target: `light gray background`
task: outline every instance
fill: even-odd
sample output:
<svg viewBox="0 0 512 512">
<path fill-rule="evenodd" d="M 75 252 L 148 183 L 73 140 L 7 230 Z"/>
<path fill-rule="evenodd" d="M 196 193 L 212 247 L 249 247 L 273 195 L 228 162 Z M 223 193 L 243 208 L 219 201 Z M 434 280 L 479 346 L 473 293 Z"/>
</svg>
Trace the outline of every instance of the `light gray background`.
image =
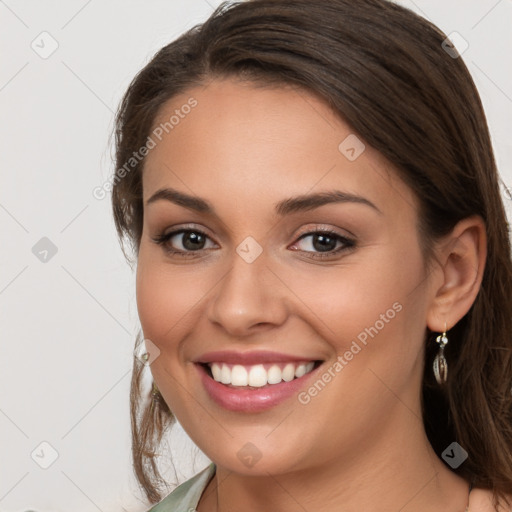
<svg viewBox="0 0 512 512">
<path fill-rule="evenodd" d="M 134 275 L 123 259 L 114 231 L 109 198 L 95 200 L 91 190 L 108 180 L 113 170 L 109 140 L 115 108 L 132 77 L 158 49 L 192 26 L 204 20 L 220 2 L 211 0 L 169 1 L 6 1 L 0 1 L 0 42 L 1 46 L 0 91 L 1 119 L 0 127 L 2 184 L 0 191 L 1 250 L 0 255 L 0 304 L 2 321 L 0 363 L 0 512 L 36 510 L 40 512 L 145 510 L 131 472 L 128 397 L 133 344 L 139 326 L 135 301 Z M 509 58 L 512 53 L 512 0 L 434 1 L 399 1 L 431 20 L 448 34 L 456 30 L 470 45 L 463 55 L 480 92 L 487 113 L 501 177 L 503 194 L 510 220 L 512 202 L 505 186 L 512 188 L 512 75 Z M 192 463 L 197 450 L 179 430 L 172 442 L 180 482 L 205 466 L 208 460 L 201 455 Z M 58 250 L 43 263 L 31 249 L 43 237 L 48 237 Z M 44 59 L 30 47 L 32 43 L 41 52 L 51 50 L 52 38 L 59 44 L 56 52 Z M 51 463 L 53 454 L 59 456 L 46 470 L 39 466 Z"/>
</svg>

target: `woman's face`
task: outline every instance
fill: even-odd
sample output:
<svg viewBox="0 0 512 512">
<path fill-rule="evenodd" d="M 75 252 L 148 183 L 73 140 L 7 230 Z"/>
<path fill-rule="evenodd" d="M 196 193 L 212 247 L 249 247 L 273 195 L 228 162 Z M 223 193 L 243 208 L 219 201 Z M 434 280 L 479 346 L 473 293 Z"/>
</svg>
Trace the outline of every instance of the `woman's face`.
<svg viewBox="0 0 512 512">
<path fill-rule="evenodd" d="M 145 164 L 143 179 L 144 223 L 137 270 L 137 302 L 143 333 L 154 358 L 150 369 L 165 400 L 193 441 L 218 465 L 243 474 L 274 474 L 318 466 L 332 460 L 344 460 L 392 437 L 409 435 L 421 415 L 419 401 L 427 311 L 432 295 L 431 281 L 425 270 L 417 234 L 417 203 L 410 189 L 389 169 L 381 156 L 362 141 L 322 101 L 305 92 L 288 88 L 265 88 L 229 80 L 219 80 L 172 99 L 161 111 L 154 128 L 174 117 L 164 130 L 158 130 Z M 155 240 L 169 233 L 167 240 L 160 244 Z"/>
</svg>

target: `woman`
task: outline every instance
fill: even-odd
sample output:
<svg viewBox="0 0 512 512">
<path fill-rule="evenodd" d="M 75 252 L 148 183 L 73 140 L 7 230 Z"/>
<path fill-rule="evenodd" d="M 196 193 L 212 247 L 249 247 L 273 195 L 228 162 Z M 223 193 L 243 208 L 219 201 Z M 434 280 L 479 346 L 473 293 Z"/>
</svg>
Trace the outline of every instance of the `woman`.
<svg viewBox="0 0 512 512">
<path fill-rule="evenodd" d="M 507 226 L 488 129 L 479 96 L 464 63 L 439 29 L 406 9 L 384 0 L 314 1 L 257 0 L 218 7 L 209 20 L 162 49 L 132 82 L 119 109 L 116 128 L 117 166 L 112 199 L 119 239 L 130 241 L 137 265 L 137 305 L 143 333 L 135 348 L 146 351 L 146 363 L 135 357 L 131 394 L 134 466 L 139 481 L 155 511 L 300 510 L 503 511 L 512 505 L 512 341 L 512 267 Z M 155 459 L 164 433 L 175 418 L 213 463 L 162 500 L 160 473 Z M 155 382 L 150 394 L 141 386 L 147 365 Z"/>
</svg>

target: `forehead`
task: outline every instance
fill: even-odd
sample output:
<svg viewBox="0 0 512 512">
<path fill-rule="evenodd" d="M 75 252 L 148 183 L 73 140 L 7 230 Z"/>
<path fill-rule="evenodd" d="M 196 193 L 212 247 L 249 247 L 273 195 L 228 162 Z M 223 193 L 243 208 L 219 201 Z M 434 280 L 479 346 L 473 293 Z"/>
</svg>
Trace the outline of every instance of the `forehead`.
<svg viewBox="0 0 512 512">
<path fill-rule="evenodd" d="M 143 180 L 144 201 L 158 189 L 166 186 L 211 199 L 214 204 L 229 197 L 247 208 L 254 203 L 248 200 L 256 196 L 260 199 L 258 207 L 268 202 L 275 203 L 284 197 L 335 188 L 351 193 L 363 194 L 383 209 L 413 210 L 415 201 L 411 191 L 398 177 L 384 158 L 355 134 L 349 125 L 318 97 L 301 89 L 286 86 L 261 87 L 250 83 L 226 79 L 213 81 L 205 85 L 192 88 L 166 102 L 161 108 L 153 126 L 153 133 L 160 128 L 160 140 L 153 136 L 156 144 L 146 157 Z"/>
</svg>

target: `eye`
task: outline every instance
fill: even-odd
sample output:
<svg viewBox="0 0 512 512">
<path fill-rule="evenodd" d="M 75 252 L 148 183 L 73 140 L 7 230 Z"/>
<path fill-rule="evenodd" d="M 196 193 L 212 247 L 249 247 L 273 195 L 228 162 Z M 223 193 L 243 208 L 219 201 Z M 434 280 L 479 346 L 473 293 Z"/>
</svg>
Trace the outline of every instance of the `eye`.
<svg viewBox="0 0 512 512">
<path fill-rule="evenodd" d="M 183 229 L 161 234 L 153 238 L 153 241 L 159 245 L 163 246 L 166 252 L 180 256 L 196 256 L 192 252 L 198 252 L 211 247 L 206 247 L 207 242 L 211 240 L 206 234 L 199 230 L 195 229 Z M 181 247 L 175 248 L 181 245 Z"/>
<path fill-rule="evenodd" d="M 323 258 L 330 257 L 341 252 L 349 249 L 355 247 L 355 241 L 330 230 L 321 230 L 303 234 L 296 243 L 295 242 L 291 248 L 295 250 L 299 246 L 299 250 L 310 253 L 312 258 Z M 301 248 L 299 242 L 303 242 Z"/>
<path fill-rule="evenodd" d="M 330 258 L 339 253 L 350 249 L 356 246 L 355 241 L 339 234 L 331 230 L 318 230 L 303 234 L 290 248 L 294 250 L 310 253 L 310 257 L 318 259 L 326 258 Z M 196 229 L 181 229 L 165 233 L 160 234 L 151 239 L 157 244 L 162 246 L 166 253 L 180 257 L 197 257 L 201 251 L 214 247 L 215 245 L 209 236 L 200 230 Z"/>
</svg>

